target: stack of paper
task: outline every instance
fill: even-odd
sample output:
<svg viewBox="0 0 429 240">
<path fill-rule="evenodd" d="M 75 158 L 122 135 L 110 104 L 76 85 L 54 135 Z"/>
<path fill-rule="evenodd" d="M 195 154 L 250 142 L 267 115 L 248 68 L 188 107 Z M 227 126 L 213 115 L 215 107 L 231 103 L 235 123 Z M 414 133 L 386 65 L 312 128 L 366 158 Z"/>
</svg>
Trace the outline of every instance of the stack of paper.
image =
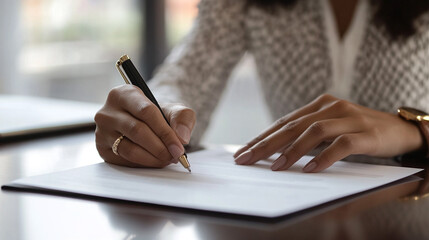
<svg viewBox="0 0 429 240">
<path fill-rule="evenodd" d="M 136 169 L 116 166 L 102 163 L 65 171 L 22 179 L 12 182 L 12 186 L 48 189 L 124 200 L 211 211 L 267 217 L 276 217 L 291 213 L 383 185 L 416 173 L 419 169 L 342 162 L 338 162 L 322 173 L 302 173 L 301 168 L 309 161 L 311 157 L 304 157 L 289 170 L 276 172 L 270 170 L 271 160 L 262 161 L 252 166 L 243 166 L 235 165 L 231 152 L 221 149 L 200 151 L 187 155 L 192 166 L 192 173 L 188 173 L 181 165 L 172 165 L 162 169 Z"/>
<path fill-rule="evenodd" d="M 10 95 L 0 95 L 0 138 L 12 137 L 45 132 L 90 126 L 94 126 L 94 115 L 102 106 L 98 104 L 87 103 L 72 101 L 34 97 Z"/>
</svg>

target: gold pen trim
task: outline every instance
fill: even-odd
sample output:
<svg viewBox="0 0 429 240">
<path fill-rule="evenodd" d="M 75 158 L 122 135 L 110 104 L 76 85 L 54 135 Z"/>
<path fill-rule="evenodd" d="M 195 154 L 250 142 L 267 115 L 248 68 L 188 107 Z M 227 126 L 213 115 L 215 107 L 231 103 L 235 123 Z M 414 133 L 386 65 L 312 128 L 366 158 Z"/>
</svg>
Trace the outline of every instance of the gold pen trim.
<svg viewBox="0 0 429 240">
<path fill-rule="evenodd" d="M 125 54 L 119 58 L 119 62 L 122 64 L 124 62 L 128 60 L 130 60 L 129 56 Z"/>
<path fill-rule="evenodd" d="M 126 60 L 130 60 L 129 56 L 128 55 L 124 55 L 119 58 L 119 59 L 116 63 L 116 67 L 119 72 L 123 78 L 126 84 L 131 84 L 130 82 L 122 70 L 121 67 L 124 61 L 125 62 Z"/>
<path fill-rule="evenodd" d="M 183 166 L 184 167 L 190 172 L 191 172 L 190 165 L 188 160 L 186 156 L 185 155 L 181 155 L 183 156 L 179 157 L 179 161 Z"/>
</svg>

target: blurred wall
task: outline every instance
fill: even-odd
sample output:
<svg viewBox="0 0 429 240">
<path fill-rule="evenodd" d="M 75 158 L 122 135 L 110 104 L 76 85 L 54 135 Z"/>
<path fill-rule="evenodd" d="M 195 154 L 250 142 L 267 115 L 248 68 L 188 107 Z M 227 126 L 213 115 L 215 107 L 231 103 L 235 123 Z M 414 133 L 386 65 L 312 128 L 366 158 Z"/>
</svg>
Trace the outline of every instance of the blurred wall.
<svg viewBox="0 0 429 240">
<path fill-rule="evenodd" d="M 20 31 L 19 11 L 21 2 L 20 0 L 2 0 L 0 3 L 0 42 L 0 92 L 5 93 L 13 92 L 18 87 L 19 79 L 17 67 L 18 65 L 17 61 L 21 42 Z"/>
</svg>

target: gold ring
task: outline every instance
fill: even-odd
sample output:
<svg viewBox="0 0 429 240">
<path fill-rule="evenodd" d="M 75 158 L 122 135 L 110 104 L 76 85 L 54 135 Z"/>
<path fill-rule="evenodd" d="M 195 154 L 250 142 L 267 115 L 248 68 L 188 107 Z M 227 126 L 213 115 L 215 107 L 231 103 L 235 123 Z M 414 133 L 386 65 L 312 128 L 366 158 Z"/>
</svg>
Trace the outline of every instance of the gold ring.
<svg viewBox="0 0 429 240">
<path fill-rule="evenodd" d="M 122 135 L 116 139 L 112 146 L 112 150 L 115 155 L 119 156 L 118 150 L 118 146 L 123 138 L 124 138 L 124 135 Z"/>
</svg>

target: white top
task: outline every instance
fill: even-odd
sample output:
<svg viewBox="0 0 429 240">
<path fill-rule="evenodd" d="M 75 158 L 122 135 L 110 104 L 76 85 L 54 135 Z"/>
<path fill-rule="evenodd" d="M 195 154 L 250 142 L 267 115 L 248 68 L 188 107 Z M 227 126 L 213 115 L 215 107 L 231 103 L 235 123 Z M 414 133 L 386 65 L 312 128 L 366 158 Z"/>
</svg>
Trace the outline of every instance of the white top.
<svg viewBox="0 0 429 240">
<path fill-rule="evenodd" d="M 429 69 L 427 65 L 429 57 L 429 13 L 423 15 L 414 23 L 419 33 L 409 37 L 406 41 L 396 41 L 388 32 L 373 21 L 375 10 L 368 0 L 360 0 L 349 28 L 341 42 L 339 39 L 333 13 L 327 0 L 315 0 L 297 1 L 291 8 L 278 8 L 279 14 L 275 14 L 255 6 L 248 7 L 247 0 L 201 0 L 199 7 L 199 15 L 192 30 L 159 69 L 152 81 L 151 86 L 159 102 L 180 102 L 195 110 L 198 121 L 192 136 L 191 145 L 197 143 L 210 122 L 211 116 L 221 96 L 233 68 L 246 52 L 250 52 L 255 60 L 263 94 L 272 119 L 277 119 L 305 105 L 326 92 L 378 111 L 393 112 L 398 106 L 407 105 L 429 111 Z"/>
<path fill-rule="evenodd" d="M 330 55 L 332 60 L 332 84 L 326 92 L 340 98 L 350 100 L 350 90 L 353 77 L 355 60 L 364 35 L 365 28 L 367 24 L 368 2 L 367 0 L 359 0 L 353 18 L 342 40 L 340 38 L 338 29 L 337 29 L 334 17 L 334 13 L 331 5 L 328 0 L 321 0 L 323 5 L 324 19 L 326 28 L 326 32 L 328 39 Z"/>
</svg>

